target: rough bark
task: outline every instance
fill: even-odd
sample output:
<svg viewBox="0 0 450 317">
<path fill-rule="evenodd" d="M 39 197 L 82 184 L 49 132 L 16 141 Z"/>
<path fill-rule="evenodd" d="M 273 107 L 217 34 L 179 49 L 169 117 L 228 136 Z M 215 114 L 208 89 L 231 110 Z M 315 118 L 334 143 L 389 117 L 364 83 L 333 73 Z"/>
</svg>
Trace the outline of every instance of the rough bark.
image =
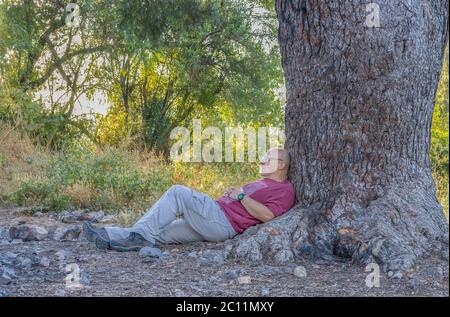
<svg viewBox="0 0 450 317">
<path fill-rule="evenodd" d="M 229 255 L 257 261 L 266 257 L 281 263 L 300 257 L 331 260 L 350 259 L 361 264 L 372 262 L 381 264 L 383 270 L 402 271 L 411 267 L 417 258 L 438 249 L 448 260 L 448 223 L 437 200 L 429 162 L 430 132 L 434 101 L 448 35 L 448 0 L 411 1 L 379 0 L 380 16 L 380 27 L 370 28 L 365 23 L 367 1 L 349 0 L 276 0 L 276 6 L 279 22 L 279 40 L 287 90 L 286 123 L 286 146 L 293 158 L 289 177 L 295 184 L 298 203 L 288 214 L 267 224 L 252 228 L 234 241 L 228 241 L 226 248 Z"/>
</svg>

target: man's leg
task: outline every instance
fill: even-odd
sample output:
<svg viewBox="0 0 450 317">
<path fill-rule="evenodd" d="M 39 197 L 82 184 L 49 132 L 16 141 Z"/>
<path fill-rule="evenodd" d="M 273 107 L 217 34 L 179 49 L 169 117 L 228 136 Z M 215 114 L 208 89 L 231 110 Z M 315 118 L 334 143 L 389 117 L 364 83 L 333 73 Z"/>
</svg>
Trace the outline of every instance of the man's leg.
<svg viewBox="0 0 450 317">
<path fill-rule="evenodd" d="M 162 245 L 167 244 L 177 244 L 188 243 L 198 241 L 202 241 L 205 239 L 201 235 L 194 230 L 184 219 L 178 219 L 173 222 L 163 229 L 160 234 L 157 238 L 157 243 Z"/>
<path fill-rule="evenodd" d="M 130 230 L 141 235 L 146 239 L 154 243 L 160 236 L 164 228 L 177 219 L 177 216 L 182 216 L 188 225 L 205 240 L 210 241 L 222 241 L 234 237 L 236 233 L 227 219 L 219 205 L 207 195 L 184 186 L 176 185 L 170 188 L 164 195 Z"/>
<path fill-rule="evenodd" d="M 170 188 L 136 223 L 132 228 L 124 228 L 112 227 L 106 228 L 111 240 L 122 239 L 131 233 L 137 233 L 148 241 L 152 243 L 156 244 L 160 241 L 178 241 L 188 242 L 201 240 L 216 241 L 222 241 L 233 237 L 236 233 L 228 221 L 219 205 L 207 195 L 203 194 L 184 186 L 176 185 Z M 177 225 L 169 226 L 178 219 L 178 216 L 183 216 L 186 223 L 189 227 Z M 181 229 L 179 233 L 175 234 L 176 229 Z M 166 228 L 170 230 L 163 233 Z"/>
</svg>

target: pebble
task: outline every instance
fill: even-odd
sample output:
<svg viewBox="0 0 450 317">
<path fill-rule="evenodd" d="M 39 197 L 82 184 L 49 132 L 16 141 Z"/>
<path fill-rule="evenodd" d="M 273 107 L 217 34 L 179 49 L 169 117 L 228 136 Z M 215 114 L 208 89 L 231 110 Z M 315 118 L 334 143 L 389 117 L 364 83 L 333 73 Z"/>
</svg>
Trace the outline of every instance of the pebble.
<svg viewBox="0 0 450 317">
<path fill-rule="evenodd" d="M 186 293 L 184 291 L 177 289 L 176 289 L 174 293 L 175 297 L 186 297 Z"/>
<path fill-rule="evenodd" d="M 190 252 L 188 255 L 188 257 L 196 258 L 198 255 L 196 251 L 192 251 L 194 252 Z"/>
<path fill-rule="evenodd" d="M 55 255 L 58 259 L 60 261 L 64 261 L 67 255 L 67 252 L 64 250 L 60 250 L 56 252 Z"/>
<path fill-rule="evenodd" d="M 207 250 L 205 251 L 204 251 L 200 259 L 200 265 L 205 266 L 220 265 L 218 266 L 223 265 L 225 261 L 225 257 L 223 251 L 219 250 Z"/>
<path fill-rule="evenodd" d="M 144 257 L 155 257 L 159 258 L 163 254 L 161 250 L 159 248 L 151 247 L 143 247 L 139 252 L 139 256 Z"/>
<path fill-rule="evenodd" d="M 61 297 L 65 296 L 65 290 L 61 289 L 59 289 L 55 291 L 54 295 L 58 297 Z"/>
<path fill-rule="evenodd" d="M 50 260 L 46 257 L 44 257 L 40 259 L 40 265 L 44 267 L 49 267 L 50 265 Z"/>
<path fill-rule="evenodd" d="M 248 276 L 239 276 L 237 280 L 238 283 L 242 285 L 243 284 L 250 284 L 251 282 L 251 277 L 247 275 Z"/>
<path fill-rule="evenodd" d="M 31 259 L 29 258 L 24 258 L 20 263 L 20 267 L 21 267 L 27 270 L 31 269 L 32 263 Z"/>
<path fill-rule="evenodd" d="M 39 226 L 33 225 L 20 225 L 16 226 L 12 226 L 9 230 L 9 234 L 11 239 L 21 239 L 24 241 L 40 241 L 45 239 L 48 235 L 48 231 L 44 228 Z"/>
<path fill-rule="evenodd" d="M 66 227 L 61 227 L 57 229 L 56 230 L 54 234 L 53 239 L 57 241 L 73 241 L 78 239 L 80 235 L 81 231 L 80 227 L 76 225 L 70 225 Z"/>
<path fill-rule="evenodd" d="M 262 295 L 260 296 L 267 297 L 270 295 L 270 290 L 266 288 L 262 288 L 260 294 Z"/>
<path fill-rule="evenodd" d="M 295 276 L 300 278 L 308 276 L 307 275 L 307 273 L 305 267 L 301 266 L 298 266 L 294 269 L 293 273 Z"/>
</svg>

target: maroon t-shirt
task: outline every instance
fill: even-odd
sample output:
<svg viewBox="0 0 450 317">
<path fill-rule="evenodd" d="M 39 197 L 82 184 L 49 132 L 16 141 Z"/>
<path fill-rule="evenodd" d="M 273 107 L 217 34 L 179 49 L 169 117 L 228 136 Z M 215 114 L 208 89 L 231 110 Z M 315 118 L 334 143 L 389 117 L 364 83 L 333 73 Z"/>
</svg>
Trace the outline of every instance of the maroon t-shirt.
<svg viewBox="0 0 450 317">
<path fill-rule="evenodd" d="M 281 215 L 290 209 L 293 205 L 295 201 L 295 193 L 293 185 L 288 181 L 279 182 L 268 178 L 265 178 L 241 187 L 246 195 L 269 208 L 276 217 Z M 217 199 L 216 201 L 222 208 L 227 218 L 237 233 L 241 233 L 250 227 L 262 222 L 248 213 L 244 206 L 240 202 L 224 195 Z"/>
</svg>

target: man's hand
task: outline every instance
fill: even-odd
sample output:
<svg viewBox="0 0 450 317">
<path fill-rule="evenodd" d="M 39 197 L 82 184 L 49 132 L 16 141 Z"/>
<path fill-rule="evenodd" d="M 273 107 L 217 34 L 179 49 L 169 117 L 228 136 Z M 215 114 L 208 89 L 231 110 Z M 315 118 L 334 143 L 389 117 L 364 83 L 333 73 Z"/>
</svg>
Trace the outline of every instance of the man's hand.
<svg viewBox="0 0 450 317">
<path fill-rule="evenodd" d="M 246 195 L 241 202 L 244 207 L 250 215 L 262 222 L 266 222 L 271 220 L 276 217 L 269 208 L 260 203 Z M 227 189 L 224 194 L 232 199 L 237 200 L 237 195 L 243 192 L 242 188 L 236 189 L 232 187 Z"/>
<path fill-rule="evenodd" d="M 225 191 L 225 195 L 235 200 L 237 200 L 237 195 L 242 192 L 242 189 L 238 188 L 240 189 L 236 189 L 232 187 L 230 188 Z"/>
</svg>

